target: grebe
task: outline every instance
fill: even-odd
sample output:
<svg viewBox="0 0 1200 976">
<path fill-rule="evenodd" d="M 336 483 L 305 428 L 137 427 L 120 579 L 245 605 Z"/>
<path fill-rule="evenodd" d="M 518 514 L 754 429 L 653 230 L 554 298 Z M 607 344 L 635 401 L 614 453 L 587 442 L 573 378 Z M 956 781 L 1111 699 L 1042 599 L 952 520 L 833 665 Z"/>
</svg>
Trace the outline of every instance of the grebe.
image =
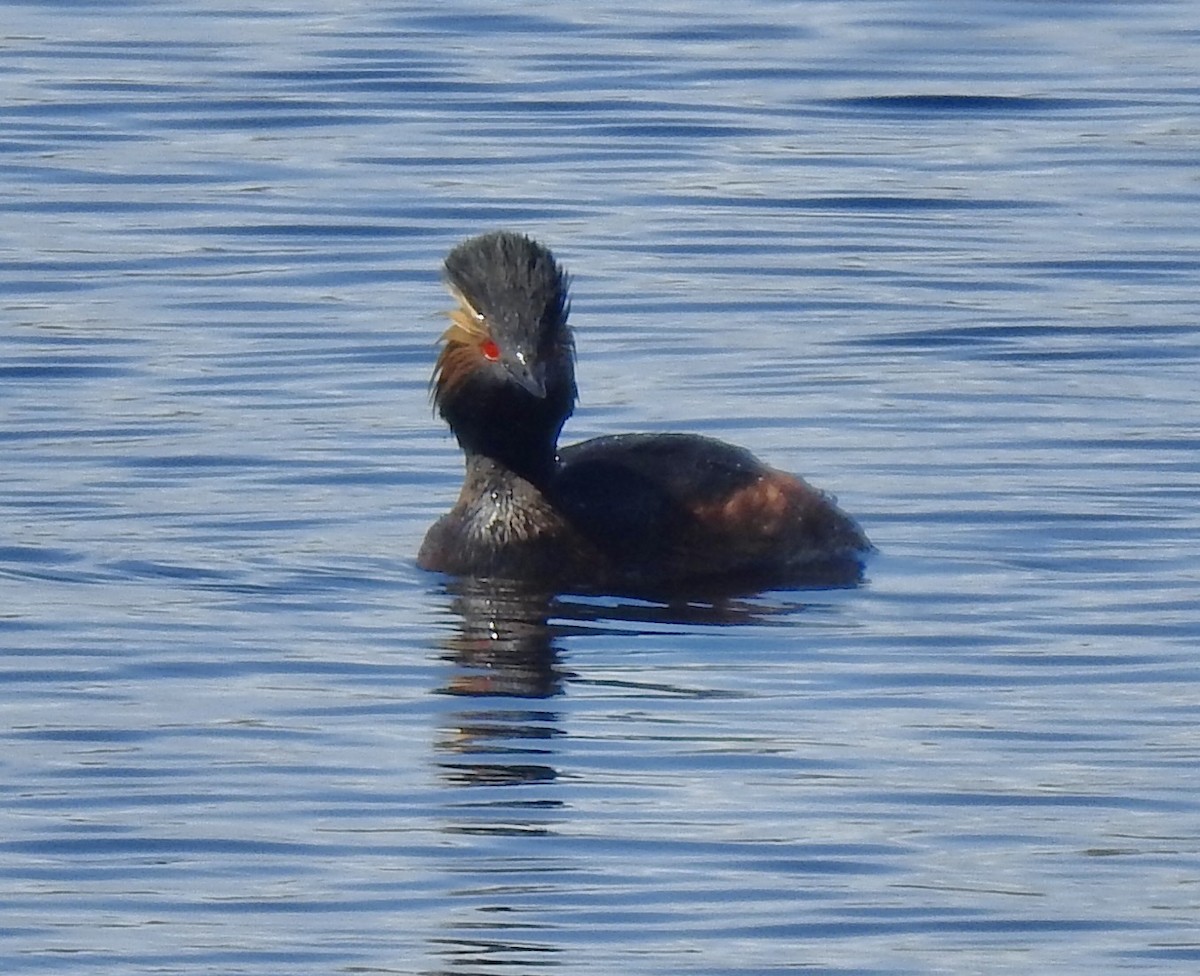
<svg viewBox="0 0 1200 976">
<path fill-rule="evenodd" d="M 826 495 L 797 477 L 765 465 L 746 450 L 706 437 L 684 434 L 629 434 L 601 437 L 557 449 L 558 436 L 575 405 L 574 342 L 568 323 L 568 276 L 547 248 L 522 234 L 493 232 L 465 241 L 445 259 L 445 278 L 455 303 L 430 385 L 434 404 L 465 452 L 466 473 L 458 501 L 427 533 L 416 561 L 422 568 L 463 576 L 499 578 L 565 587 L 606 588 L 661 588 L 706 582 L 752 589 L 798 582 L 847 583 L 858 580 L 871 545 L 859 526 Z"/>
</svg>

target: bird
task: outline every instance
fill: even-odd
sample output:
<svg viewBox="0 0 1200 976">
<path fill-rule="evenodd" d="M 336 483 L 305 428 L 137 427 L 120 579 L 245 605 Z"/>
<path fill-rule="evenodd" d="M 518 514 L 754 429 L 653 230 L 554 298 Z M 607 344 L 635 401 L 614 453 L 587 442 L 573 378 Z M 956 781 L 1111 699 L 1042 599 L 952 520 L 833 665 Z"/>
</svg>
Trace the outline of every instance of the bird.
<svg viewBox="0 0 1200 976">
<path fill-rule="evenodd" d="M 747 591 L 794 584 L 851 585 L 861 580 L 866 558 L 875 550 L 862 529 L 829 495 L 796 476 L 766 465 L 745 449 L 700 434 L 636 433 L 602 436 L 559 448 L 559 435 L 576 404 L 575 343 L 568 321 L 570 277 L 548 247 L 521 233 L 500 230 L 473 237 L 453 248 L 444 260 L 444 279 L 454 301 L 430 383 L 432 406 L 450 428 L 465 456 L 465 478 L 454 506 L 428 529 L 416 559 L 421 568 L 454 576 L 501 580 L 588 591 L 651 592 L 701 586 Z"/>
</svg>

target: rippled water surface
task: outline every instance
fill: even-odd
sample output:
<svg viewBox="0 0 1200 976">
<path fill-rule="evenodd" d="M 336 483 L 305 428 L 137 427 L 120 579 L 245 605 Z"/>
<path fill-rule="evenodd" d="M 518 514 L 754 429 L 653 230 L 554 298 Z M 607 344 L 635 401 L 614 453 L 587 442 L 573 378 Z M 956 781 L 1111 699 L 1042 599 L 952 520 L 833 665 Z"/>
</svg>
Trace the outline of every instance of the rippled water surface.
<svg viewBox="0 0 1200 976">
<path fill-rule="evenodd" d="M 0 650 L 0 967 L 6 973 L 913 974 L 1191 972 L 1200 961 L 1200 324 L 1200 42 L 1192 3 L 667 3 L 639 13 L 620 5 L 112 2 L 4 6 L 0 148 Z M 522 594 L 435 578 L 412 563 L 424 529 L 455 497 L 461 458 L 427 404 L 426 385 L 441 321 L 440 257 L 461 238 L 499 225 L 539 235 L 573 271 L 582 400 L 568 439 L 629 430 L 694 430 L 735 441 L 835 492 L 881 548 L 861 588 L 772 592 L 714 603 Z"/>
</svg>

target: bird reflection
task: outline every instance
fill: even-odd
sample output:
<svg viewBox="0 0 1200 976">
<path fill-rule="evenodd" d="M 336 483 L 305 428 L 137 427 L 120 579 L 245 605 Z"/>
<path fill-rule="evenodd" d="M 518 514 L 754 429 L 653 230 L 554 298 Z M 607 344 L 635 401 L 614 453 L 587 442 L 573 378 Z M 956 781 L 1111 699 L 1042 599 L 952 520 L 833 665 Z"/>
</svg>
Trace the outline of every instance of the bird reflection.
<svg viewBox="0 0 1200 976">
<path fill-rule="evenodd" d="M 549 891 L 578 898 L 580 861 L 573 840 L 581 794 L 563 783 L 578 784 L 580 775 L 562 776 L 560 746 L 566 740 L 563 700 L 571 683 L 587 681 L 564 664 L 563 642 L 590 634 L 656 632 L 678 625 L 782 624 L 805 609 L 813 591 L 739 596 L 700 593 L 627 596 L 558 593 L 514 583 L 452 578 L 441 585 L 456 626 L 437 649 L 448 670 L 437 691 L 455 706 L 446 711 L 435 742 L 437 772 L 444 788 L 442 833 L 459 849 L 469 844 L 470 857 L 454 856 L 447 865 L 453 907 L 442 934 L 428 943 L 434 962 L 430 973 L 481 976 L 559 971 L 564 964 L 558 925 L 539 914 Z"/>
<path fill-rule="evenodd" d="M 564 666 L 560 644 L 566 637 L 643 627 L 648 630 L 670 625 L 732 625 L 782 620 L 806 609 L 800 592 L 737 598 L 724 593 L 663 594 L 660 598 L 559 593 L 518 583 L 461 578 L 446 581 L 444 590 L 458 628 L 443 640 L 440 657 L 451 667 L 440 693 L 464 699 L 464 707 L 452 713 L 437 741 L 440 774 L 447 785 L 492 787 L 551 784 L 559 777 L 554 761 L 555 741 L 564 735 L 561 716 L 552 704 L 576 675 Z M 509 833 L 513 823 L 497 823 L 496 830 Z M 493 809 L 512 806 L 507 798 L 492 805 Z M 472 823 L 471 831 L 485 829 L 480 823 Z"/>
<path fill-rule="evenodd" d="M 556 710 L 528 705 L 561 696 L 566 675 L 559 660 L 551 624 L 552 595 L 510 584 L 491 584 L 474 580 L 454 580 L 447 588 L 451 608 L 460 620 L 458 630 L 444 641 L 441 657 L 452 666 L 442 693 L 474 700 L 480 707 L 462 708 L 442 730 L 437 746 L 448 758 L 438 764 L 445 783 L 456 786 L 514 786 L 553 782 L 557 775 L 552 764 L 543 760 L 551 756 L 553 739 L 561 734 Z M 496 828 L 506 832 L 513 828 L 507 823 Z"/>
<path fill-rule="evenodd" d="M 455 581 L 448 586 L 452 609 L 461 621 L 458 632 L 445 641 L 443 658 L 456 666 L 444 692 L 457 695 L 517 697 L 541 699 L 554 697 L 562 692 L 562 680 L 549 624 L 553 599 L 551 595 L 535 589 L 525 589 L 515 584 L 492 583 L 469 579 Z"/>
<path fill-rule="evenodd" d="M 458 627 L 442 644 L 442 659 L 454 667 L 441 693 L 468 697 L 550 699 L 562 695 L 566 681 L 575 676 L 563 668 L 558 641 L 570 635 L 610 632 L 617 624 L 628 634 L 630 624 L 654 628 L 673 625 L 713 625 L 764 624 L 803 612 L 811 600 L 813 590 L 741 596 L 723 589 L 676 591 L 641 591 L 637 595 L 564 593 L 514 582 L 460 578 L 448 580 L 443 586 Z"/>
</svg>

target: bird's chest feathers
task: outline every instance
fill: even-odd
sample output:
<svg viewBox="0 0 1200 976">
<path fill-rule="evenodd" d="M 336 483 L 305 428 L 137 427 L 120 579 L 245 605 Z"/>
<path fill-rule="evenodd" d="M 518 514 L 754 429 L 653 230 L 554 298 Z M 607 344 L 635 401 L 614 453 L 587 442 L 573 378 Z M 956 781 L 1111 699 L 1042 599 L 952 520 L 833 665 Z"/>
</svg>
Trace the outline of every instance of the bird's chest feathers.
<svg viewBox="0 0 1200 976">
<path fill-rule="evenodd" d="M 469 502 L 466 513 L 467 532 L 485 546 L 502 549 L 529 543 L 561 531 L 563 527 L 561 518 L 531 485 L 510 485 L 490 486 Z"/>
</svg>

